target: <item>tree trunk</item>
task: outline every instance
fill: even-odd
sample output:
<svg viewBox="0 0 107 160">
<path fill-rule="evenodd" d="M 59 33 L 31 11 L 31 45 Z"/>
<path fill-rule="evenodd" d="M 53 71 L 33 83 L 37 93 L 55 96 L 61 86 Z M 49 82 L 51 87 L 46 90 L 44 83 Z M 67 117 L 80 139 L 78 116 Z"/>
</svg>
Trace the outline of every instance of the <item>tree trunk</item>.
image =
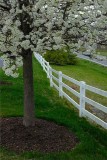
<svg viewBox="0 0 107 160">
<path fill-rule="evenodd" d="M 24 87 L 24 112 L 23 125 L 27 127 L 30 126 L 34 126 L 35 124 L 35 114 L 34 99 L 33 81 L 33 72 L 32 59 L 32 55 L 31 51 L 27 50 L 28 51 L 24 51 L 25 56 L 23 58 L 23 71 Z"/>
</svg>

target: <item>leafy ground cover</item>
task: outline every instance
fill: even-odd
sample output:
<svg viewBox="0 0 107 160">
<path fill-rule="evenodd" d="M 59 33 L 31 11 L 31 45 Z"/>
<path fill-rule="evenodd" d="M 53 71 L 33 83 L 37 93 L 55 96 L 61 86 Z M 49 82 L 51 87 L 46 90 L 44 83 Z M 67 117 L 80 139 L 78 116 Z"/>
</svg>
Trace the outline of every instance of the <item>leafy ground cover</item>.
<svg viewBox="0 0 107 160">
<path fill-rule="evenodd" d="M 35 116 L 38 118 L 44 119 L 50 121 L 52 121 L 60 125 L 62 125 L 66 127 L 74 133 L 79 138 L 80 142 L 74 149 L 68 152 L 52 153 L 47 153 L 47 154 L 36 152 L 28 152 L 21 154 L 16 154 L 16 153 L 12 151 L 6 150 L 6 148 L 1 148 L 0 153 L 1 160 L 32 160 L 30 159 L 37 160 L 97 160 L 106 160 L 107 158 L 107 131 L 106 131 L 99 127 L 93 124 L 90 124 L 87 120 L 83 118 L 79 118 L 78 113 L 78 112 L 74 107 L 65 100 L 60 98 L 59 97 L 57 91 L 56 91 L 52 88 L 50 88 L 49 81 L 46 77 L 46 75 L 42 69 L 39 63 L 34 59 L 34 81 L 35 97 L 35 101 L 36 109 Z M 7 84 L 3 85 L 0 86 L 0 107 L 1 105 L 0 112 L 0 116 L 3 117 L 22 117 L 23 115 L 23 84 L 22 71 L 20 68 L 20 77 L 16 79 L 14 79 L 10 77 L 5 76 L 1 69 L 0 72 L 1 81 L 9 82 Z M 103 75 L 103 79 L 105 83 L 105 81 L 107 77 L 106 72 L 107 70 L 104 71 L 102 67 L 102 70 L 98 65 L 98 69 L 94 68 L 94 74 L 97 72 L 102 75 Z M 80 76 L 80 80 L 82 80 L 82 69 L 79 73 L 79 66 L 75 69 L 75 73 L 73 73 L 73 67 L 71 70 L 75 77 L 76 78 L 76 74 L 77 72 Z M 86 63 L 88 63 L 89 62 L 81 61 L 78 65 L 82 64 L 80 68 L 84 68 L 85 73 L 87 69 L 83 67 L 85 66 L 86 68 Z M 67 67 L 71 68 L 68 66 L 58 68 L 57 66 L 53 66 L 57 69 L 63 70 L 63 72 L 66 72 Z M 87 81 L 89 81 L 89 75 L 85 76 L 88 77 Z M 102 83 L 102 88 L 105 88 L 103 84 Z M 92 67 L 92 64 L 90 64 L 90 67 Z M 92 81 L 94 84 L 94 79 Z M 70 107 L 69 109 L 68 105 L 68 103 Z M 104 85 L 107 87 L 107 84 Z M 74 68 L 77 66 L 73 66 Z M 96 77 L 96 81 L 98 81 L 97 79 Z"/>
</svg>

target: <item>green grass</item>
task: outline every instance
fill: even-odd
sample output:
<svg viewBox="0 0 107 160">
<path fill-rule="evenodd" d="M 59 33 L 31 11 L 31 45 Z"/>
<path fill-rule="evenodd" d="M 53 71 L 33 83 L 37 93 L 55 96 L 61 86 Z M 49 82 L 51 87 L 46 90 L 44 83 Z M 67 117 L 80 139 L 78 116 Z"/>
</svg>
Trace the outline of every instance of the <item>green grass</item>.
<svg viewBox="0 0 107 160">
<path fill-rule="evenodd" d="M 93 63 L 85 60 L 79 60 L 77 65 L 58 66 L 54 65 L 52 67 L 56 70 L 61 71 L 65 74 L 79 81 L 84 81 L 89 85 L 96 87 L 103 90 L 107 91 L 107 67 L 104 67 Z M 96 101 L 106 106 L 107 106 L 107 98 L 103 97 L 88 91 L 86 94 L 87 94 L 87 96 Z M 69 82 L 65 81 L 69 86 L 72 85 L 70 86 L 74 85 Z"/>
<path fill-rule="evenodd" d="M 59 98 L 58 93 L 54 89 L 49 87 L 49 81 L 46 77 L 46 75 L 42 69 L 39 63 L 35 60 L 34 61 L 34 81 L 35 99 L 35 103 L 36 109 L 35 116 L 39 118 L 45 119 L 56 122 L 58 124 L 66 126 L 68 129 L 73 131 L 76 135 L 79 138 L 80 142 L 76 147 L 76 148 L 71 151 L 67 152 L 46 154 L 34 152 L 30 152 L 17 155 L 17 154 L 11 151 L 6 150 L 5 148 L 1 148 L 0 154 L 1 158 L 1 160 L 35 160 L 107 160 L 107 131 L 106 131 L 99 127 L 89 123 L 86 119 L 78 117 L 78 111 L 75 111 L 73 106 L 69 109 L 67 104 L 69 103 L 65 100 Z M 22 71 L 20 68 L 20 77 L 16 79 L 14 79 L 10 77 L 5 76 L 4 74 L 0 69 L 0 74 L 1 80 L 5 81 L 12 82 L 12 85 L 5 86 L 1 86 L 0 89 L 1 89 L 0 102 L 1 110 L 0 115 L 3 117 L 19 116 L 23 116 L 23 86 Z M 85 64 L 87 62 L 84 62 L 84 66 Z M 89 66 L 92 67 L 92 65 Z"/>
<path fill-rule="evenodd" d="M 107 67 L 104 67 L 93 63 L 85 60 L 79 60 L 77 65 L 71 65 L 61 66 L 53 65 L 52 67 L 57 70 L 60 71 L 60 70 L 65 74 L 76 79 L 80 81 L 84 81 L 88 84 L 102 89 L 105 90 L 107 90 Z"/>
<path fill-rule="evenodd" d="M 100 55 L 105 56 L 107 57 L 107 50 L 97 50 L 97 53 L 100 53 Z"/>
</svg>

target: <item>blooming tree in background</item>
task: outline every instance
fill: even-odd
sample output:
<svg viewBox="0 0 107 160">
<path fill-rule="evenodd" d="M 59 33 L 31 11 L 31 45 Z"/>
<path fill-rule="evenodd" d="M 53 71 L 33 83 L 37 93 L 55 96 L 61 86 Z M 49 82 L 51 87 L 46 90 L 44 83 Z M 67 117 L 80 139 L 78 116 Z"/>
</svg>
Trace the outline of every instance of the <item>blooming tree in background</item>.
<svg viewBox="0 0 107 160">
<path fill-rule="evenodd" d="M 55 50 L 63 48 L 67 46 L 70 48 L 71 52 L 76 52 L 83 47 L 90 51 L 94 51 L 97 43 L 102 43 L 107 44 L 107 1 L 105 0 L 63 0 L 65 1 L 59 0 L 0 0 L 0 51 L 3 55 L 4 64 L 3 69 L 5 71 L 6 75 L 16 77 L 18 76 L 18 67 L 23 66 L 24 91 L 24 115 L 23 124 L 26 126 L 33 126 L 35 121 L 34 114 L 34 103 L 33 80 L 32 57 L 32 53 L 35 52 L 43 53 L 47 50 Z"/>
<path fill-rule="evenodd" d="M 80 10 L 83 11 L 79 13 L 83 15 L 82 16 L 85 21 L 85 25 L 84 25 L 88 31 L 89 34 L 85 35 L 86 39 L 85 37 L 84 39 L 86 43 L 86 45 L 85 43 L 87 50 L 88 48 L 90 53 L 92 51 L 94 53 L 96 51 L 97 45 L 104 45 L 105 48 L 107 48 L 107 0 L 90 0 L 86 3 L 82 4 L 83 5 L 82 9 L 80 4 Z M 83 23 L 83 22 L 84 21 L 80 22 Z"/>
</svg>

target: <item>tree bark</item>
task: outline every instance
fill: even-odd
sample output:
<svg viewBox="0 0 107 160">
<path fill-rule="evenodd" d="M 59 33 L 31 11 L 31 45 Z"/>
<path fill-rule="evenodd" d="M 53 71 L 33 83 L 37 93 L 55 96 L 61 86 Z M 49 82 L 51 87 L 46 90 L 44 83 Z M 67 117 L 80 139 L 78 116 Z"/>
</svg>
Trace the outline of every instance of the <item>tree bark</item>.
<svg viewBox="0 0 107 160">
<path fill-rule="evenodd" d="M 23 72 L 24 88 L 24 112 L 23 125 L 27 127 L 30 126 L 34 126 L 35 124 L 35 114 L 34 99 L 33 81 L 33 73 L 32 58 L 32 54 L 30 50 L 24 51 L 25 53 L 24 52 L 25 56 L 23 58 Z"/>
</svg>

